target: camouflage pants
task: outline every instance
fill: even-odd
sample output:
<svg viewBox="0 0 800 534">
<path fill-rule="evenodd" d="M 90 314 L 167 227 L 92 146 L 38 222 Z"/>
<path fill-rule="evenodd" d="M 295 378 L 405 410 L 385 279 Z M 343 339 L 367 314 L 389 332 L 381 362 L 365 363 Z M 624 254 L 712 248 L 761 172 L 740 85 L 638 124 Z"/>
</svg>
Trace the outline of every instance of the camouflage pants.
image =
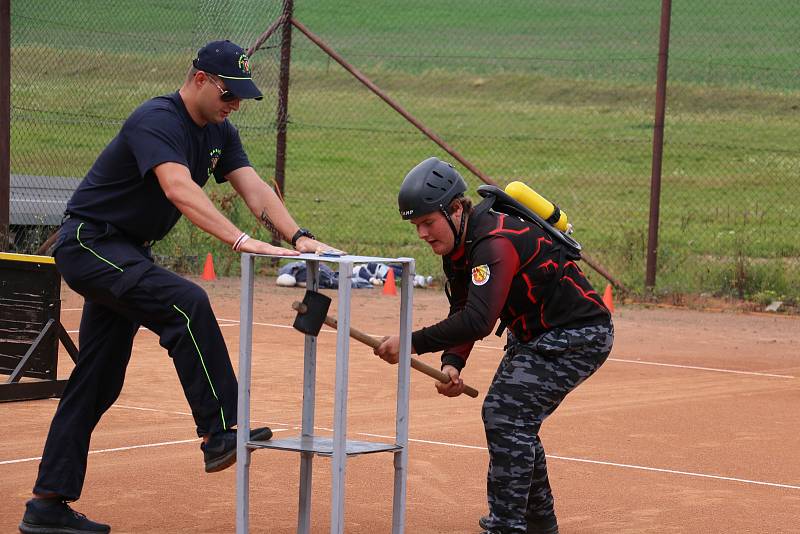
<svg viewBox="0 0 800 534">
<path fill-rule="evenodd" d="M 600 325 L 571 329 L 556 328 L 527 343 L 516 343 L 509 334 L 509 344 L 484 401 L 482 413 L 490 458 L 487 481 L 490 527 L 501 532 L 526 532 L 527 519 L 554 516 L 553 499 L 547 473 L 545 453 L 538 435 L 541 424 L 560 404 L 567 394 L 595 372 L 606 360 L 613 344 L 613 326 Z"/>
</svg>

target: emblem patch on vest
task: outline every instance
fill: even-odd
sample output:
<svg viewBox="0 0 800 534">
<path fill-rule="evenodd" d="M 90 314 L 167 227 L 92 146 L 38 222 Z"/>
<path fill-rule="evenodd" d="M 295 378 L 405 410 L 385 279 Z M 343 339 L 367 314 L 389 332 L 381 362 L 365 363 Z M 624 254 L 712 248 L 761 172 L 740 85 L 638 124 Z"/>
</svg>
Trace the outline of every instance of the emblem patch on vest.
<svg viewBox="0 0 800 534">
<path fill-rule="evenodd" d="M 484 265 L 477 266 L 472 269 L 472 280 L 473 284 L 477 286 L 481 286 L 485 284 L 489 281 L 490 275 L 490 270 L 488 265 L 484 264 Z"/>
</svg>

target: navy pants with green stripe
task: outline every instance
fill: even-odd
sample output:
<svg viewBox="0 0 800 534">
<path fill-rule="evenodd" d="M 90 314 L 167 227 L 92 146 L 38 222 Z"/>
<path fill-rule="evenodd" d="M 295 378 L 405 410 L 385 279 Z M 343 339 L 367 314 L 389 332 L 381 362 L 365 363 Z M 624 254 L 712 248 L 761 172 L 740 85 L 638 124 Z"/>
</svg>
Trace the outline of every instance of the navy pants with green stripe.
<svg viewBox="0 0 800 534">
<path fill-rule="evenodd" d="M 172 359 L 196 423 L 198 435 L 225 430 L 236 424 L 237 383 L 224 340 L 205 291 L 197 285 L 153 263 L 149 248 L 135 244 L 108 225 L 87 222 L 72 218 L 63 224 L 54 254 L 57 266 L 67 284 L 86 299 L 80 326 L 78 358 L 50 427 L 34 491 L 38 494 L 58 494 L 69 500 L 79 499 L 84 480 L 91 434 L 103 413 L 114 403 L 121 391 L 135 336 L 141 325 L 153 331 Z M 163 367 L 146 371 L 153 374 L 151 382 L 153 388 L 163 387 Z"/>
</svg>

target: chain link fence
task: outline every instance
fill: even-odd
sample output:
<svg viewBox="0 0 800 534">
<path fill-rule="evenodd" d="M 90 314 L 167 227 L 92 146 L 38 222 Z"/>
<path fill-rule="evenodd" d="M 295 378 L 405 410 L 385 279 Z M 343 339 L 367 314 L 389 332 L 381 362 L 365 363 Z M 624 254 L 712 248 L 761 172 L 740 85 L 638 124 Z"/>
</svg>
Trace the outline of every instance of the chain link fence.
<svg viewBox="0 0 800 534">
<path fill-rule="evenodd" d="M 116 134 L 132 110 L 151 97 L 178 90 L 199 47 L 214 39 L 229 39 L 247 48 L 283 10 L 281 2 L 186 0 L 163 2 L 76 0 L 13 0 L 11 8 L 12 43 L 11 110 L 11 192 L 10 196 L 11 250 L 34 253 L 60 222 L 67 199 L 104 147 Z M 253 75 L 266 97 L 257 105 L 244 105 L 235 120 L 253 162 L 263 167 L 274 160 L 275 114 L 279 42 L 279 38 L 267 41 L 253 57 L 258 67 Z M 185 270 L 194 271 L 209 241 L 184 221 L 176 231 L 176 238 L 156 248 L 160 261 Z M 217 187 L 209 191 L 219 205 L 227 201 L 227 190 Z"/>
<path fill-rule="evenodd" d="M 643 289 L 649 214 L 656 76 L 661 1 L 514 0 L 498 3 L 464 0 L 388 2 L 295 0 L 293 16 L 410 113 L 500 186 L 519 179 L 562 207 L 587 252 L 630 289 Z M 800 294 L 800 218 L 793 199 L 800 191 L 798 97 L 800 93 L 800 4 L 789 0 L 711 0 L 701 3 L 674 3 L 672 10 L 656 292 L 663 294 L 699 293 L 796 302 Z M 132 0 L 49 2 L 31 0 L 12 3 L 12 173 L 18 176 L 81 177 L 130 111 L 145 99 L 177 88 L 196 49 L 208 40 L 227 37 L 247 47 L 282 14 L 281 0 L 143 3 Z M 454 162 L 473 188 L 482 183 L 295 28 L 292 39 L 284 199 L 297 220 L 324 240 L 358 254 L 415 256 L 422 275 L 438 275 L 440 262 L 397 215 L 396 192 L 406 171 L 431 154 Z M 261 103 L 247 102 L 232 120 L 239 128 L 254 165 L 267 181 L 274 177 L 280 30 L 253 56 L 254 74 L 266 97 Z M 184 221 L 156 250 L 163 260 L 186 270 L 200 269 L 193 257 L 214 251 L 220 272 L 236 271 L 235 256 Z M 228 187 L 210 186 L 209 195 L 247 232 L 258 227 Z M 606 282 L 591 271 L 596 286 Z"/>
<path fill-rule="evenodd" d="M 585 249 L 628 287 L 643 288 L 648 228 L 654 109 L 661 3 L 621 0 L 598 2 L 545 1 L 401 3 L 379 2 L 367 7 L 345 2 L 333 13 L 319 2 L 297 2 L 294 16 L 481 170 L 502 185 L 520 179 L 566 210 Z M 754 2 L 738 0 L 673 5 L 661 205 L 657 289 L 661 293 L 702 292 L 762 299 L 797 298 L 799 221 L 791 192 L 798 190 L 797 100 L 800 5 L 787 1 Z M 286 197 L 313 208 L 314 218 L 334 224 L 342 245 L 362 250 L 391 244 L 391 250 L 418 256 L 421 269 L 437 270 L 438 259 L 418 243 L 413 231 L 397 219 L 394 197 L 405 172 L 427 155 L 452 159 L 350 76 L 314 44 L 296 36 L 292 56 L 290 163 Z M 329 193 L 306 191 L 305 183 L 329 184 Z M 481 183 L 462 166 L 455 164 L 475 187 Z"/>
</svg>

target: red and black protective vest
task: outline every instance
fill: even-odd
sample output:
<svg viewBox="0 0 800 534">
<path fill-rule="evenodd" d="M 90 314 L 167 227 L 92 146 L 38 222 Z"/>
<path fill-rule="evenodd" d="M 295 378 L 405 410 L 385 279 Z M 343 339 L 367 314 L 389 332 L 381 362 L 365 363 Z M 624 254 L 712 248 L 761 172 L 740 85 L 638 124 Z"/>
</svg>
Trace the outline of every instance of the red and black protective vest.
<svg viewBox="0 0 800 534">
<path fill-rule="evenodd" d="M 469 217 L 464 243 L 443 259 L 443 267 L 448 280 L 450 307 L 449 318 L 412 333 L 412 345 L 418 354 L 443 350 L 442 361 L 462 369 L 475 341 L 491 333 L 499 318 L 520 342 L 527 342 L 555 327 L 568 328 L 610 323 L 610 315 L 600 296 L 593 288 L 576 262 L 578 257 L 539 225 L 515 216 L 484 209 L 480 203 Z"/>
</svg>

